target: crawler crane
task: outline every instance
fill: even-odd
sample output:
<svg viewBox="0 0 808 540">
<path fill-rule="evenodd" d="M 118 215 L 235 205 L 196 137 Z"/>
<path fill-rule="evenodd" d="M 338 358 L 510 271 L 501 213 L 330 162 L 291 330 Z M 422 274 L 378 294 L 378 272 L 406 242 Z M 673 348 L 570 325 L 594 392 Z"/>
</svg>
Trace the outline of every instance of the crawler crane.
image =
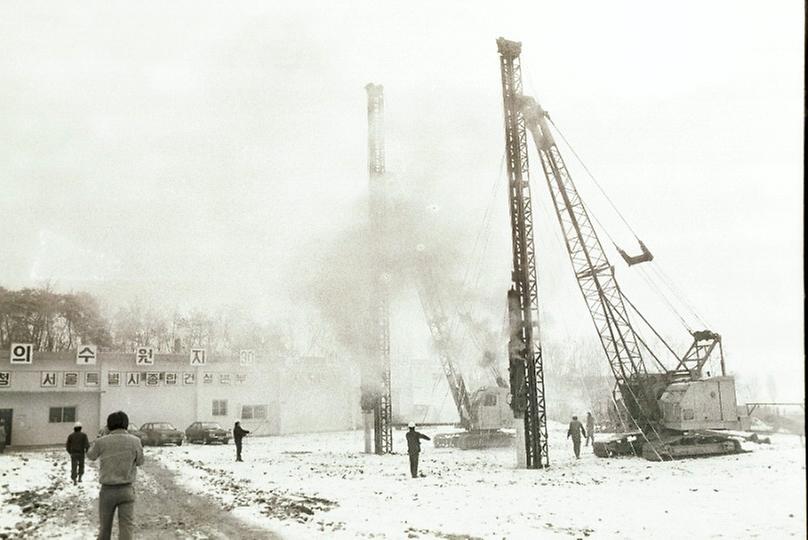
<svg viewBox="0 0 808 540">
<path fill-rule="evenodd" d="M 675 368 L 668 369 L 634 327 L 629 317 L 628 305 L 663 344 L 660 335 L 626 297 L 617 282 L 614 268 L 611 264 L 555 141 L 549 116 L 534 98 L 523 94 L 521 80 L 514 80 L 509 87 L 511 102 L 506 99 L 506 124 L 509 115 L 514 115 L 513 124 L 530 132 L 541 161 L 543 171 L 573 269 L 616 383 L 615 398 L 624 408 L 634 431 L 594 445 L 595 453 L 600 456 L 633 453 L 655 460 L 741 452 L 740 442 L 721 430 L 742 429 L 742 419 L 737 410 L 734 378 L 726 375 L 720 335 L 709 330 L 691 331 L 692 343 L 682 356 L 665 344 L 675 363 Z M 508 66 L 518 65 L 522 44 L 501 38 L 497 40 L 504 80 Z M 703 377 L 702 369 L 714 354 L 720 357 L 721 376 Z M 642 242 L 642 254 L 632 257 L 619 250 L 628 265 L 643 264 L 654 257 Z M 649 369 L 646 360 L 653 360 L 655 369 Z M 520 151 L 526 151 L 525 142 L 520 140 Z"/>
<path fill-rule="evenodd" d="M 415 280 L 419 297 L 432 338 L 433 344 L 438 356 L 459 416 L 462 432 L 437 434 L 432 441 L 436 447 L 455 447 L 463 449 L 473 449 L 508 446 L 513 443 L 513 435 L 502 429 L 511 427 L 512 420 L 507 401 L 509 392 L 503 381 L 498 378 L 496 386 L 484 386 L 469 394 L 465 381 L 452 356 L 457 349 L 453 341 L 448 317 L 442 301 L 440 290 L 432 274 L 433 270 L 427 262 L 425 253 L 420 249 L 417 254 L 417 275 Z"/>
</svg>

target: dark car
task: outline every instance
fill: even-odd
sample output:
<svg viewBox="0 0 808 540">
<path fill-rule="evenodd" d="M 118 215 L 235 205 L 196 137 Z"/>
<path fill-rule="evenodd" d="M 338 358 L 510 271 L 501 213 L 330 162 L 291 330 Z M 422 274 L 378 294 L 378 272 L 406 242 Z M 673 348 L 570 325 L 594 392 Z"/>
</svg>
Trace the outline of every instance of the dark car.
<svg viewBox="0 0 808 540">
<path fill-rule="evenodd" d="M 139 430 L 135 424 L 130 423 L 127 429 L 129 433 L 136 436 L 141 440 L 141 444 L 145 444 L 146 439 L 146 435 L 143 431 Z M 98 433 L 98 437 L 102 437 L 109 434 L 109 429 L 105 426 L 100 429 Z"/>
<path fill-rule="evenodd" d="M 141 430 L 146 436 L 143 444 L 155 445 L 168 444 L 172 444 L 181 445 L 183 441 L 184 437 L 183 433 L 167 422 L 150 422 L 142 425 Z"/>
<path fill-rule="evenodd" d="M 193 422 L 184 432 L 189 443 L 197 441 L 207 444 L 213 442 L 221 442 L 225 444 L 229 443 L 230 435 L 229 431 L 223 428 L 217 422 Z"/>
</svg>

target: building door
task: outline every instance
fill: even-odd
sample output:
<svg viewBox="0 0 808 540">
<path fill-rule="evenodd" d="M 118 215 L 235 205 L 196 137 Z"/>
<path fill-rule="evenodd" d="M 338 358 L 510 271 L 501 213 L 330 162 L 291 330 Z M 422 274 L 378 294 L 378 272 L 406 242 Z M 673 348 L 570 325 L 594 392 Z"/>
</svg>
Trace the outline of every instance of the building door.
<svg viewBox="0 0 808 540">
<path fill-rule="evenodd" d="M 13 413 L 13 409 L 0 409 L 0 417 L 3 421 L 6 434 L 5 440 L 5 444 L 10 446 L 11 442 L 12 421 Z"/>
</svg>

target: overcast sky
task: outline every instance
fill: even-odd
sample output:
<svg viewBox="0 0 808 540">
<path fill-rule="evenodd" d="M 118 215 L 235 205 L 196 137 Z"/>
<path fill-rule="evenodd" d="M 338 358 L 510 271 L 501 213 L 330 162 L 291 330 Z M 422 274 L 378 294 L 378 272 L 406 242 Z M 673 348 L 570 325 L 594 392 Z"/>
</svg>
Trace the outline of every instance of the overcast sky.
<svg viewBox="0 0 808 540">
<path fill-rule="evenodd" d="M 802 196 L 803 3 L 795 1 L 569 2 L 124 2 L 74 3 L 6 1 L 0 4 L 0 254 L 0 286 L 21 287 L 52 279 L 59 287 L 92 290 L 121 300 L 136 295 L 149 301 L 202 306 L 249 303 L 257 314 L 271 317 L 289 307 L 290 275 L 339 231 L 361 221 L 366 187 L 366 82 L 385 85 L 388 169 L 405 189 L 412 185 L 429 192 L 437 222 L 467 231 L 457 242 L 468 251 L 490 204 L 494 223 L 481 287 L 508 288 L 510 245 L 504 188 L 491 198 L 503 152 L 500 76 L 495 41 L 500 36 L 522 41 L 526 92 L 534 93 L 697 311 L 724 337 L 729 366 L 738 373 L 774 374 L 784 396 L 801 398 L 803 369 Z M 537 202 L 541 282 L 550 329 L 564 328 L 546 339 L 564 340 L 587 316 L 563 252 L 536 156 L 532 156 Z M 590 207 L 632 252 L 631 238 L 585 176 L 575 173 Z"/>
</svg>

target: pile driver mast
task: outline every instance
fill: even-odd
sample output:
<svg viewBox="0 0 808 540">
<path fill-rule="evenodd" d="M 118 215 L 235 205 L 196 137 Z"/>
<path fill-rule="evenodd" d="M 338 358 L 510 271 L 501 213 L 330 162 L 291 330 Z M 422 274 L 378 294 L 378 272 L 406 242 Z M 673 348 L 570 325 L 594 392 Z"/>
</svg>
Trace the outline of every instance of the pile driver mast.
<svg viewBox="0 0 808 540">
<path fill-rule="evenodd" d="M 371 240 L 374 260 L 376 265 L 371 287 L 370 310 L 370 337 L 367 358 L 363 365 L 361 407 L 366 418 L 372 413 L 374 449 L 375 454 L 392 453 L 392 416 L 390 342 L 390 319 L 387 258 L 388 233 L 386 225 L 387 219 L 388 199 L 385 186 L 384 103 L 383 86 L 370 83 L 365 87 L 368 95 L 368 164 L 370 199 L 369 203 Z M 365 452 L 370 452 L 367 436 Z"/>
<path fill-rule="evenodd" d="M 522 83 L 520 58 L 521 44 L 500 39 L 496 42 L 499 50 L 505 126 L 506 155 L 508 174 L 513 263 L 512 286 L 508 294 L 510 321 L 509 364 L 512 409 L 516 418 L 522 418 L 524 422 L 525 464 L 526 468 L 542 468 L 549 465 L 548 452 L 543 362 L 539 334 L 538 291 L 533 233 L 533 216 L 525 122 L 520 106 Z"/>
</svg>

